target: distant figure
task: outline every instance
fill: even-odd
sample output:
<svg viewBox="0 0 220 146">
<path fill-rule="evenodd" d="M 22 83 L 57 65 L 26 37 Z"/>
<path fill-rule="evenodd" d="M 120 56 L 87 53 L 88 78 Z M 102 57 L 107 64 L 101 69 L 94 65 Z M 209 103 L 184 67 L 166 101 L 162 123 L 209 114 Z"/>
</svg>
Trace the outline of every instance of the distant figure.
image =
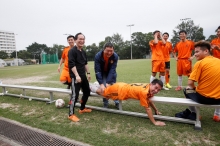
<svg viewBox="0 0 220 146">
<path fill-rule="evenodd" d="M 91 78 L 88 65 L 87 62 L 87 58 L 86 53 L 83 49 L 83 48 L 85 41 L 85 36 L 81 33 L 77 33 L 75 36 L 76 46 L 75 46 L 69 50 L 68 56 L 69 60 L 68 62 L 69 68 L 70 77 L 72 78 L 72 96 L 70 100 L 69 115 L 68 119 L 74 122 L 78 122 L 80 120 L 79 119 L 74 113 L 75 104 L 76 104 L 79 94 L 80 88 L 82 88 L 83 94 L 82 98 L 80 102 L 81 104 L 79 112 L 80 114 L 84 113 L 88 113 L 92 111 L 92 110 L 85 107 L 86 104 L 89 96 L 90 96 L 90 91 L 89 82 L 91 79 Z M 87 72 L 87 77 L 86 75 Z"/>
<path fill-rule="evenodd" d="M 58 72 L 60 73 L 60 69 L 63 63 L 64 63 L 64 66 L 61 73 L 60 78 L 61 83 L 69 85 L 67 87 L 67 89 L 70 89 L 71 83 L 71 79 L 69 74 L 68 59 L 68 53 L 70 49 L 74 47 L 74 36 L 71 35 L 67 37 L 67 40 L 69 44 L 69 46 L 64 48 L 62 54 L 58 68 Z"/>
<path fill-rule="evenodd" d="M 118 100 L 122 100 L 133 99 L 140 100 L 140 105 L 144 107 L 149 118 L 154 125 L 160 126 L 164 126 L 165 124 L 164 122 L 156 121 L 155 120 L 152 113 L 151 106 L 154 110 L 156 115 L 161 114 L 157 109 L 153 103 L 149 99 L 159 92 L 162 89 L 163 85 L 162 81 L 158 80 L 159 79 L 155 79 L 149 84 L 134 84 L 120 83 L 116 83 L 112 85 L 108 85 L 102 92 L 102 89 L 96 85 L 91 84 L 90 87 L 92 92 L 96 93 L 103 96 L 108 99 Z"/>
<path fill-rule="evenodd" d="M 182 30 L 179 32 L 180 42 L 177 43 L 174 49 L 174 53 L 173 54 L 177 62 L 177 67 L 178 83 L 178 87 L 174 90 L 178 91 L 182 90 L 182 75 L 189 76 L 191 72 L 192 68 L 192 61 L 194 57 L 192 54 L 192 52 L 194 49 L 194 42 L 186 39 L 187 35 L 187 32 L 184 30 Z M 178 55 L 176 58 L 176 53 L 178 53 Z"/>
<path fill-rule="evenodd" d="M 169 90 L 169 89 L 165 87 L 165 62 L 164 58 L 163 49 L 166 43 L 162 36 L 161 32 L 157 30 L 153 32 L 154 38 L 154 40 L 151 40 L 149 43 L 152 53 L 152 74 L 150 78 L 150 82 L 152 82 L 156 77 L 157 72 L 160 72 L 160 78 L 163 83 L 163 89 L 168 90 Z"/>
<path fill-rule="evenodd" d="M 164 34 L 163 32 L 163 36 L 162 36 L 166 43 L 163 49 L 164 58 L 165 62 L 165 87 L 167 88 L 171 88 L 173 87 L 169 84 L 170 80 L 170 55 L 173 51 L 172 44 L 168 41 L 169 35 L 166 31 Z"/>
<path fill-rule="evenodd" d="M 107 86 L 112 84 L 116 82 L 116 78 L 117 76 L 116 69 L 118 60 L 118 56 L 114 51 L 114 47 L 112 43 L 109 42 L 104 45 L 103 50 L 99 51 L 95 56 L 94 68 L 96 76 L 96 79 L 100 85 L 100 88 L 102 92 L 103 92 L 106 87 Z M 104 98 L 103 99 L 103 106 L 104 108 L 108 108 L 109 102 L 108 104 L 108 99 Z M 118 100 L 114 100 L 116 109 L 119 109 L 119 102 Z"/>
<path fill-rule="evenodd" d="M 220 59 L 220 25 L 217 29 L 217 38 L 213 39 L 211 42 L 211 51 L 213 56 Z M 213 119 L 216 121 L 220 121 L 220 109 L 215 109 L 214 115 Z"/>
</svg>

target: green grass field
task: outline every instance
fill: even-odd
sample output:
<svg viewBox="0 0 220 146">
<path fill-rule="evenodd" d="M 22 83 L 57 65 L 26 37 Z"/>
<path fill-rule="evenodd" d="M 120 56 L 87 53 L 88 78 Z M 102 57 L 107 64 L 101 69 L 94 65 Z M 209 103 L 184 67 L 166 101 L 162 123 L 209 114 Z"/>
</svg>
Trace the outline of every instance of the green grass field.
<svg viewBox="0 0 220 146">
<path fill-rule="evenodd" d="M 193 125 L 165 121 L 166 125 L 167 126 L 161 127 L 154 126 L 149 119 L 135 117 L 115 114 L 92 110 L 94 112 L 87 114 L 81 114 L 76 113 L 80 119 L 80 122 L 75 123 L 68 120 L 68 108 L 63 108 L 59 109 L 55 108 L 54 104 L 47 105 L 45 102 L 22 99 L 16 97 L 4 96 L 0 96 L 0 116 L 14 120 L 33 127 L 41 129 L 66 137 L 89 144 L 99 146 L 124 146 L 169 145 L 176 145 L 180 146 L 187 145 L 220 145 L 220 125 L 212 120 L 214 109 L 208 108 L 201 108 L 202 124 L 203 131 L 196 131 L 193 129 Z M 59 75 L 57 71 L 58 64 L 50 64 L 46 65 L 36 65 L 0 68 L 0 79 L 3 83 L 12 84 L 29 85 L 64 88 L 66 87 L 59 82 Z M 151 61 L 147 59 L 141 59 L 137 60 L 119 60 L 117 70 L 118 75 L 117 80 L 119 82 L 136 83 L 143 83 L 148 82 L 151 74 Z M 185 110 L 186 106 L 171 105 L 163 104 L 156 104 L 157 108 L 166 116 L 174 116 L 175 113 Z M 123 101 L 123 110 L 129 110 L 133 111 L 144 112 L 144 108 L 140 107 L 139 103 L 133 100 Z M 164 96 L 184 98 L 182 91 L 176 92 L 174 88 L 168 91 L 161 91 L 157 96 Z M 177 86 L 176 64 L 174 60 L 171 61 L 170 85 Z M 91 98 L 90 96 L 88 103 L 90 105 L 102 106 L 102 98 Z M 48 98 L 48 93 L 45 93 L 33 90 L 27 93 L 31 95 L 44 98 Z M 89 62 L 90 70 L 93 83 L 95 80 L 93 62 Z M 67 103 L 70 96 L 61 94 L 55 94 L 55 98 L 63 98 Z M 9 92 L 21 94 L 22 91 L 15 89 L 10 89 Z M 184 77 L 183 85 L 187 85 L 187 78 Z M 114 108 L 113 104 L 111 104 L 110 108 Z"/>
</svg>

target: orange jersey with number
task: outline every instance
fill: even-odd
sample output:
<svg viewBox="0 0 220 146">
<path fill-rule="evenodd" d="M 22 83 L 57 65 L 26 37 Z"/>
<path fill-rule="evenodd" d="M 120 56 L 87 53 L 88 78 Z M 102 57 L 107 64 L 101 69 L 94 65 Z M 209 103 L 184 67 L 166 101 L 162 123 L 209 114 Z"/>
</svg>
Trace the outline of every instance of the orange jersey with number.
<svg viewBox="0 0 220 146">
<path fill-rule="evenodd" d="M 157 44 L 154 44 L 154 40 L 151 40 L 149 43 L 152 53 L 151 59 L 154 60 L 159 60 L 164 61 L 164 57 L 163 50 L 162 50 L 165 45 L 164 43 L 163 45 L 163 42 L 159 40 Z"/>
<path fill-rule="evenodd" d="M 178 57 L 176 58 L 181 59 L 188 59 L 190 58 L 192 54 L 192 50 L 194 50 L 194 42 L 189 40 L 184 41 L 186 42 L 181 41 L 177 43 L 174 49 L 174 53 L 178 52 Z"/>
<path fill-rule="evenodd" d="M 70 50 L 70 46 L 66 47 L 63 49 L 63 50 L 61 58 L 64 60 L 64 68 L 63 69 L 69 70 L 68 65 L 68 51 Z"/>
<path fill-rule="evenodd" d="M 211 41 L 211 45 L 215 45 L 219 46 L 220 49 L 220 39 L 218 38 L 216 38 Z M 213 56 L 220 59 L 220 51 L 215 49 L 213 49 L 212 52 Z"/>
<path fill-rule="evenodd" d="M 104 92 L 103 96 L 107 98 L 110 98 L 114 100 L 122 100 L 133 99 L 140 100 L 140 105 L 145 107 L 149 107 L 149 98 L 153 96 L 149 93 L 149 90 L 150 84 L 144 84 L 136 83 L 132 84 L 122 83 L 118 82 L 120 83 L 116 83 L 108 87 L 104 90 Z"/>
<path fill-rule="evenodd" d="M 170 54 L 172 51 L 172 44 L 171 43 L 167 41 L 165 45 L 164 45 L 162 49 L 163 51 L 164 58 L 165 62 L 169 62 L 170 60 Z"/>
<path fill-rule="evenodd" d="M 220 81 L 220 68 L 219 63 L 220 65 L 220 60 L 212 56 L 208 56 L 201 60 L 196 62 L 193 68 L 193 70 L 191 74 L 190 75 L 189 79 L 197 82 L 198 84 L 196 91 L 200 94 L 208 98 L 211 98 L 220 99 L 220 87 L 219 89 Z"/>
</svg>

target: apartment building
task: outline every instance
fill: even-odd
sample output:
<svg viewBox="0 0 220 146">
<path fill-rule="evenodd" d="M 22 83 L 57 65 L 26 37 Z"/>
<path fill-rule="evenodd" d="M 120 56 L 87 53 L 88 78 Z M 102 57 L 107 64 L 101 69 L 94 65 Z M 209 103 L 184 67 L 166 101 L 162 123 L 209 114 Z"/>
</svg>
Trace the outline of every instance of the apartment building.
<svg viewBox="0 0 220 146">
<path fill-rule="evenodd" d="M 15 33 L 13 32 L 8 31 L 4 31 L 0 30 L 0 51 L 4 51 L 4 52 L 8 53 L 9 56 L 12 52 L 16 51 L 16 46 L 15 37 Z"/>
</svg>

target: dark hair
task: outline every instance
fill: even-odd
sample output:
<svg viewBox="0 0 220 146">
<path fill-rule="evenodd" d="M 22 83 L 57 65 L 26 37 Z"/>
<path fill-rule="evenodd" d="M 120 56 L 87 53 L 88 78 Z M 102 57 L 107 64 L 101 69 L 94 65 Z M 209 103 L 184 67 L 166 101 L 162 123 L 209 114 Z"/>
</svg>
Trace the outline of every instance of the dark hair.
<svg viewBox="0 0 220 146">
<path fill-rule="evenodd" d="M 163 32 L 163 36 L 165 34 L 168 35 L 169 38 L 169 34 L 166 32 L 164 33 Z"/>
<path fill-rule="evenodd" d="M 179 34 L 182 33 L 183 33 L 187 34 L 188 33 L 184 30 L 180 30 Z"/>
<path fill-rule="evenodd" d="M 72 35 L 69 35 L 67 38 L 67 40 L 72 37 L 74 39 L 76 38 Z"/>
<path fill-rule="evenodd" d="M 106 47 L 108 47 L 113 48 L 114 50 L 114 45 L 110 42 L 108 42 L 104 44 L 103 48 L 105 51 Z"/>
<path fill-rule="evenodd" d="M 83 35 L 85 39 L 85 35 L 80 32 L 79 34 L 78 32 L 75 36 L 75 40 L 77 40 L 79 35 Z"/>
<path fill-rule="evenodd" d="M 159 84 L 161 87 L 162 89 L 163 85 L 163 82 L 162 81 L 158 79 L 155 79 L 150 83 L 154 85 Z"/>
<path fill-rule="evenodd" d="M 216 29 L 220 29 L 220 25 L 219 27 Z"/>
<path fill-rule="evenodd" d="M 159 30 L 155 30 L 153 33 L 153 35 L 158 32 L 161 32 Z"/>
<path fill-rule="evenodd" d="M 211 46 L 209 42 L 205 41 L 197 41 L 199 42 L 195 43 L 195 49 L 196 47 L 200 47 L 200 49 L 204 51 L 204 50 L 208 49 L 209 53 L 210 52 Z"/>
</svg>

